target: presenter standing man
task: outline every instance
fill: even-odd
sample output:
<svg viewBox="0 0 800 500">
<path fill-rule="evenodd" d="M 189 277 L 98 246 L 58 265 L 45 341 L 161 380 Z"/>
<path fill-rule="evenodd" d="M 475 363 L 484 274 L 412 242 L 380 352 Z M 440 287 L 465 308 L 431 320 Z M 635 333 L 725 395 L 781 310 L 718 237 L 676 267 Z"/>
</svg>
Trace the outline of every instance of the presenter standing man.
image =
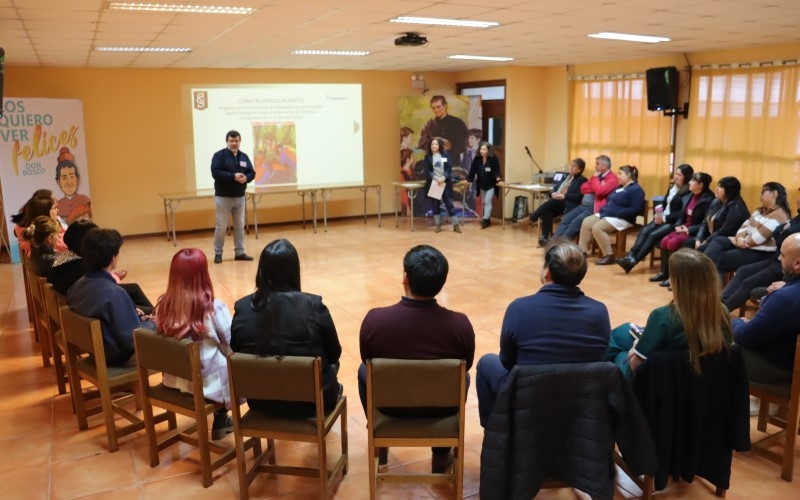
<svg viewBox="0 0 800 500">
<path fill-rule="evenodd" d="M 244 229 L 246 208 L 245 201 L 245 192 L 247 183 L 253 181 L 255 174 L 253 166 L 248 156 L 239 149 L 241 140 L 239 132 L 232 130 L 226 134 L 227 147 L 215 153 L 211 163 L 211 172 L 214 179 L 215 193 L 216 223 L 214 241 L 215 264 L 221 263 L 226 230 L 229 216 L 233 217 L 235 261 L 253 261 L 252 257 L 246 254 L 244 248 Z"/>
</svg>

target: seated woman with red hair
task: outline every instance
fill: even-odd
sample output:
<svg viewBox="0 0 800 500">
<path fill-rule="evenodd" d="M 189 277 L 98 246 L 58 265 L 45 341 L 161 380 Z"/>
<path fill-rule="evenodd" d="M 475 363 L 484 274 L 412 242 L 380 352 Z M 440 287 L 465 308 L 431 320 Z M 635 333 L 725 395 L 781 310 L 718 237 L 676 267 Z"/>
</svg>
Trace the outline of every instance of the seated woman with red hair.
<svg viewBox="0 0 800 500">
<path fill-rule="evenodd" d="M 215 298 L 205 254 L 199 248 L 180 249 L 174 256 L 171 263 L 166 293 L 158 300 L 155 309 L 157 331 L 162 335 L 179 339 L 188 338 L 201 343 L 200 357 L 202 366 L 203 390 L 205 398 L 225 405 L 229 408 L 231 404 L 228 381 L 227 360 L 223 351 L 230 343 L 232 317 L 225 303 Z M 222 439 L 233 430 L 232 422 L 225 408 L 215 412 L 212 428 L 212 440 Z M 164 385 L 190 393 L 192 387 L 187 380 L 164 373 Z"/>
</svg>

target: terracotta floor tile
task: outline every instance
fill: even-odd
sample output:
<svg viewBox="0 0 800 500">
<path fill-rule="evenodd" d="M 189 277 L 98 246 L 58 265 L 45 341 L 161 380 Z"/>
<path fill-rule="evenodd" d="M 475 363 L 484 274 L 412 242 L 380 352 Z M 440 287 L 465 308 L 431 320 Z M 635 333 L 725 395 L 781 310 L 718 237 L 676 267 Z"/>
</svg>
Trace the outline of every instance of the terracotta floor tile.
<svg viewBox="0 0 800 500">
<path fill-rule="evenodd" d="M 0 442 L 0 471 L 11 471 L 35 465 L 43 465 L 48 468 L 51 457 L 51 433 L 47 431 L 42 433 L 7 439 Z"/>
<path fill-rule="evenodd" d="M 52 496 L 53 500 L 62 499 L 68 499 L 90 494 L 105 492 L 135 485 L 137 480 L 132 451 L 128 448 L 123 447 L 115 453 L 105 453 L 78 459 L 54 463 L 52 467 Z"/>
<path fill-rule="evenodd" d="M 146 500 L 184 500 L 188 498 L 195 500 L 233 500 L 238 499 L 238 490 L 234 490 L 233 485 L 216 471 L 213 476 L 216 481 L 208 488 L 203 488 L 201 476 L 199 471 L 195 474 L 186 474 L 142 484 L 143 494 L 142 498 Z"/>
<path fill-rule="evenodd" d="M 17 500 L 46 500 L 50 499 L 50 482 L 51 478 L 49 465 L 35 465 L 26 468 L 0 472 L 0 483 L 2 486 L 2 497 Z"/>
<path fill-rule="evenodd" d="M 36 434 L 51 430 L 52 414 L 52 403 L 48 400 L 45 404 L 39 404 L 31 406 L 24 406 L 16 408 L 8 408 L 4 410 L 2 419 L 0 419 L 0 440 L 21 436 Z"/>
</svg>

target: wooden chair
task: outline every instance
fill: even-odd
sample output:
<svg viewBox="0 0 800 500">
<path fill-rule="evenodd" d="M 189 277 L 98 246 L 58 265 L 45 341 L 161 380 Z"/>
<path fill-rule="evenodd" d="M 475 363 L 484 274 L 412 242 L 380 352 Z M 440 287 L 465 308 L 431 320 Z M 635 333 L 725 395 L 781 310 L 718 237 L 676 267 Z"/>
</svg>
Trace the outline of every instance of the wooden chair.
<svg viewBox="0 0 800 500">
<path fill-rule="evenodd" d="M 306 419 L 288 419 L 251 409 L 242 415 L 239 405 L 234 405 L 232 409 L 236 447 L 240 495 L 241 500 L 249 498 L 248 488 L 259 472 L 320 478 L 318 498 L 330 498 L 348 470 L 347 405 L 346 397 L 342 396 L 332 411 L 326 415 L 324 411 L 320 358 L 287 356 L 279 357 L 265 357 L 241 353 L 230 353 L 228 359 L 229 381 L 232 401 L 240 401 L 240 398 L 305 402 L 314 403 L 317 416 Z M 319 468 L 295 467 L 276 464 L 274 439 L 312 443 L 316 444 Z M 328 468 L 326 437 L 338 418 L 340 422 L 341 436 L 341 455 L 332 468 Z M 257 456 L 249 471 L 246 466 L 244 440 L 247 436 L 254 438 L 260 443 L 261 438 L 267 439 L 267 447 L 262 454 L 260 444 L 256 449 Z"/>
<path fill-rule="evenodd" d="M 145 428 L 147 433 L 150 463 L 152 468 L 158 465 L 160 451 L 180 441 L 198 447 L 203 486 L 207 488 L 213 484 L 212 472 L 236 457 L 235 449 L 221 446 L 210 441 L 207 417 L 215 411 L 226 407 L 222 404 L 206 400 L 203 391 L 202 367 L 200 359 L 201 344 L 188 339 L 179 340 L 163 336 L 152 330 L 137 328 L 134 333 L 139 382 L 143 390 Z M 160 385 L 150 385 L 150 372 L 163 372 L 188 380 L 192 388 L 192 394 Z M 157 441 L 155 424 L 161 421 L 153 416 L 153 406 L 164 408 L 170 431 L 161 441 Z M 178 430 L 176 423 L 176 413 L 192 418 L 195 422 Z M 211 461 L 211 452 L 220 456 Z"/>
<path fill-rule="evenodd" d="M 117 452 L 119 438 L 143 429 L 145 423 L 135 415 L 122 406 L 135 398 L 138 410 L 140 403 L 135 396 L 139 389 L 136 367 L 125 367 L 107 366 L 106 362 L 100 320 L 85 317 L 73 311 L 67 305 L 60 308 L 68 361 L 69 379 L 80 431 L 88 428 L 87 416 L 102 412 L 104 418 L 110 451 Z M 99 392 L 101 403 L 100 407 L 86 408 L 87 395 L 82 391 L 81 380 L 86 380 L 95 386 Z M 115 413 L 128 420 L 129 424 L 119 427 L 115 423 Z M 119 388 L 124 388 L 125 392 L 119 393 Z M 164 420 L 164 414 L 158 417 Z"/>
<path fill-rule="evenodd" d="M 34 323 L 34 319 L 32 301 L 29 282 L 28 280 L 29 256 L 24 251 L 20 250 L 24 284 L 28 317 L 30 323 Z M 35 341 L 38 342 L 37 331 L 34 328 Z"/>
<path fill-rule="evenodd" d="M 53 363 L 56 373 L 58 390 L 59 394 L 66 394 L 69 381 L 67 375 L 67 370 L 65 364 L 66 345 L 61 324 L 62 322 L 60 308 L 66 305 L 66 298 L 55 290 L 51 284 L 44 282 L 42 285 L 42 293 L 49 323 L 48 329 L 50 333 L 50 341 L 53 357 Z"/>
<path fill-rule="evenodd" d="M 750 395 L 760 398 L 760 404 L 757 427 L 759 431 L 766 432 L 767 423 L 780 427 L 781 430 L 765 437 L 753 444 L 754 450 L 782 466 L 781 477 L 785 480 L 791 482 L 793 478 L 796 442 L 800 420 L 800 335 L 796 344 L 791 384 L 763 384 L 750 381 Z M 782 436 L 784 441 L 783 455 L 771 451 L 769 447 L 773 445 L 775 440 Z M 777 404 L 781 410 L 777 416 L 770 415 L 768 411 L 769 403 Z M 780 417 L 785 414 L 785 418 Z"/>
<path fill-rule="evenodd" d="M 728 349 L 700 357 L 701 373 L 697 374 L 691 370 L 688 351 L 670 350 L 653 353 L 637 370 L 633 383 L 635 393 L 649 426 L 658 453 L 658 470 L 654 475 L 653 486 L 660 491 L 666 486 L 670 477 L 676 482 L 682 479 L 690 483 L 698 475 L 711 483 L 717 496 L 724 498 L 730 485 L 730 475 L 733 451 L 750 451 L 748 383 L 740 346 L 733 345 Z M 644 491 L 645 486 L 636 482 Z M 697 439 L 702 436 L 702 445 Z"/>
<path fill-rule="evenodd" d="M 33 313 L 33 325 L 35 333 L 35 337 L 40 344 L 43 367 L 50 367 L 51 363 L 50 359 L 52 355 L 51 337 L 49 319 L 42 294 L 42 285 L 47 281 L 31 269 L 27 267 L 26 276 L 26 282 L 28 283 L 32 309 Z"/>
<path fill-rule="evenodd" d="M 651 251 L 649 255 L 649 264 L 650 268 L 655 267 L 657 262 L 660 263 L 663 255 L 663 253 L 658 243 Z"/>
<path fill-rule="evenodd" d="M 649 211 L 649 202 L 645 201 L 642 211 L 637 217 L 636 223 L 632 226 L 616 232 L 616 240 L 614 246 L 615 255 L 618 257 L 624 256 L 626 252 L 627 239 L 628 235 L 639 231 L 643 225 L 646 225 Z M 642 224 L 638 224 L 638 217 L 641 216 L 643 220 Z"/>
<path fill-rule="evenodd" d="M 453 359 L 426 360 L 373 359 L 366 362 L 367 414 L 370 499 L 376 498 L 377 482 L 438 483 L 453 482 L 455 489 L 455 498 L 463 498 L 464 439 L 466 387 L 465 361 Z M 452 447 L 455 459 L 450 473 L 414 473 L 402 474 L 378 471 L 378 449 L 384 447 Z M 406 418 L 389 416 L 379 410 L 386 407 L 393 408 L 427 407 L 458 408 L 455 415 L 436 418 Z"/>
</svg>

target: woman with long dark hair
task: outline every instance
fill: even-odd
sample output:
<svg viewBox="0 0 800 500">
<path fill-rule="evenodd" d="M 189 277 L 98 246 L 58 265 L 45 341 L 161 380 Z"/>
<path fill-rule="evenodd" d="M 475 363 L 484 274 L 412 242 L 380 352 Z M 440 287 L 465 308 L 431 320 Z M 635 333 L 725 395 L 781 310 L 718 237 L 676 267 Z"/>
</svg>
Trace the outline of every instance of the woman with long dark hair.
<svg viewBox="0 0 800 500">
<path fill-rule="evenodd" d="M 689 164 L 681 164 L 675 170 L 672 182 L 661 202 L 656 204 L 653 211 L 653 220 L 641 228 L 633 245 L 627 255 L 616 261 L 628 274 L 635 265 L 647 256 L 663 237 L 670 233 L 678 225 L 691 198 L 690 183 L 694 170 Z"/>
<path fill-rule="evenodd" d="M 719 271 L 723 273 L 736 270 L 741 266 L 767 260 L 778 248 L 773 234 L 776 229 L 784 225 L 791 217 L 791 211 L 788 205 L 786 188 L 778 182 L 768 182 L 762 186 L 760 197 L 761 206 L 755 210 L 733 235 L 726 238 L 716 238 L 708 245 L 704 251 L 715 263 Z"/>
<path fill-rule="evenodd" d="M 179 339 L 188 338 L 201 343 L 200 355 L 201 359 L 204 398 L 231 407 L 228 379 L 227 359 L 223 351 L 230 344 L 231 330 L 231 316 L 226 304 L 215 297 L 212 283 L 209 275 L 207 258 L 201 250 L 194 248 L 178 250 L 171 262 L 166 293 L 158 299 L 155 309 L 155 322 L 158 334 Z M 220 440 L 234 429 L 226 408 L 215 411 L 212 429 L 212 440 Z M 164 373 L 164 385 L 191 393 L 193 388 L 189 381 Z"/>
<path fill-rule="evenodd" d="M 427 153 L 424 158 L 427 174 L 425 189 L 426 196 L 434 183 L 444 188 L 440 199 L 428 196 L 434 219 L 436 233 L 441 232 L 441 205 L 443 201 L 447 214 L 455 232 L 462 233 L 455 211 L 453 203 L 453 194 L 452 165 L 444 144 L 444 139 L 436 137 L 430 140 Z"/>
<path fill-rule="evenodd" d="M 499 163 L 491 143 L 484 141 L 480 143 L 478 150 L 479 154 L 473 159 L 469 175 L 467 179 L 470 182 L 476 182 L 476 191 L 482 199 L 482 205 L 483 217 L 481 223 L 481 228 L 484 229 L 491 225 L 491 215 L 493 198 L 497 193 L 496 188 L 497 184 L 500 180 L 500 170 Z"/>
<path fill-rule="evenodd" d="M 337 379 L 339 360 L 342 351 L 331 315 L 319 296 L 302 292 L 300 286 L 300 270 L 299 257 L 295 248 L 287 239 L 277 239 L 268 244 L 261 253 L 256 278 L 256 291 L 235 302 L 231 346 L 234 351 L 267 356 L 318 356 L 322 358 L 323 399 L 326 413 L 334 408 L 342 392 L 342 388 Z M 251 408 L 289 418 L 305 418 L 315 415 L 312 404 L 286 401 L 270 401 L 249 399 L 248 404 Z"/>
<path fill-rule="evenodd" d="M 55 252 L 61 252 L 67 249 L 63 240 L 64 228 L 59 221 L 57 203 L 51 190 L 47 189 L 40 189 L 35 191 L 29 200 L 21 207 L 19 212 L 11 217 L 11 221 L 15 224 L 14 231 L 19 243 L 20 251 L 30 256 L 31 244 L 23 235 L 24 231 L 29 228 L 36 218 L 42 216 L 47 216 L 58 222 L 60 227 L 58 237 L 53 247 Z"/>
</svg>

